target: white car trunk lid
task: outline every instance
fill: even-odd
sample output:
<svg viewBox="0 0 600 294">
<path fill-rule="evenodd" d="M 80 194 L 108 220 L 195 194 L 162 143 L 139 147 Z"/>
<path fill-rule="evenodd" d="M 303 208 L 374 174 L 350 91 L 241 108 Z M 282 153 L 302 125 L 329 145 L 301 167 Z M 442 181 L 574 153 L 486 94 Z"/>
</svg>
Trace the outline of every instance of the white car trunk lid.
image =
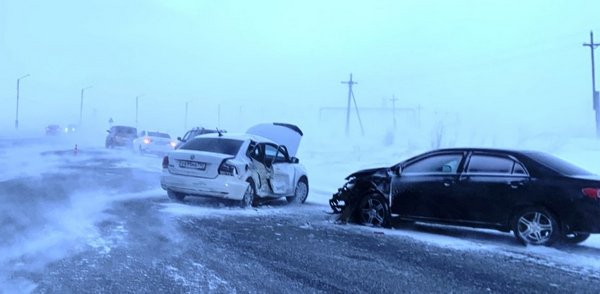
<svg viewBox="0 0 600 294">
<path fill-rule="evenodd" d="M 170 173 L 174 174 L 208 178 L 215 178 L 218 176 L 219 172 L 218 172 L 220 165 L 225 159 L 232 158 L 232 156 L 225 154 L 188 150 L 177 150 L 169 154 L 169 165 L 168 169 Z"/>
<path fill-rule="evenodd" d="M 247 134 L 255 135 L 263 137 L 268 139 L 280 145 L 284 145 L 287 149 L 290 156 L 296 156 L 303 133 L 297 126 L 289 124 L 281 123 L 265 123 L 256 125 L 247 130 Z"/>
</svg>

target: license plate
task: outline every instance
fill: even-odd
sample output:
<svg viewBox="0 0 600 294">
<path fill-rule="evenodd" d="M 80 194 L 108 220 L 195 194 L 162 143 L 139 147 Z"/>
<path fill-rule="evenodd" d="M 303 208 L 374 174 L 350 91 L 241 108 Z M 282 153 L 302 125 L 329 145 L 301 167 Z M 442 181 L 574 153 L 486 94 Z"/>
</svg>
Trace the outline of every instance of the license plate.
<svg viewBox="0 0 600 294">
<path fill-rule="evenodd" d="M 202 162 L 191 161 L 185 160 L 180 160 L 179 163 L 179 167 L 181 168 L 194 169 L 201 170 L 205 170 L 206 166 L 206 163 Z"/>
</svg>

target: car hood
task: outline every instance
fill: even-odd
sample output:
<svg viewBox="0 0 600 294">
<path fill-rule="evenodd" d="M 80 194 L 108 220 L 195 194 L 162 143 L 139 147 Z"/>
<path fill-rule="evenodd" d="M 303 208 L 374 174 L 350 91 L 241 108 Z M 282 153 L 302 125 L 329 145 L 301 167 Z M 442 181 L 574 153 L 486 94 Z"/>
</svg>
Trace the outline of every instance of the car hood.
<svg viewBox="0 0 600 294">
<path fill-rule="evenodd" d="M 353 173 L 346 177 L 346 181 L 347 180 L 352 177 L 365 177 L 370 176 L 380 171 L 385 171 L 389 170 L 389 167 L 380 167 L 378 168 L 364 169 Z"/>
<path fill-rule="evenodd" d="M 284 145 L 287 149 L 290 156 L 296 156 L 297 151 L 303 134 L 299 127 L 291 124 L 281 123 L 261 123 L 250 128 L 245 132 L 248 134 L 259 136 L 270 140 L 280 145 Z"/>
</svg>

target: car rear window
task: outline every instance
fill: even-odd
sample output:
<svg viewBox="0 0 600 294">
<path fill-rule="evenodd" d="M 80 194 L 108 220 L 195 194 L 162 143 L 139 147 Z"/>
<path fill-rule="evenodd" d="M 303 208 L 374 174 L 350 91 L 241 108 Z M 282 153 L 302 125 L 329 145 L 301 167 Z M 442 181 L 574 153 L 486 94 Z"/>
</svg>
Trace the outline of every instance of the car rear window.
<svg viewBox="0 0 600 294">
<path fill-rule="evenodd" d="M 231 139 L 221 138 L 196 138 L 189 141 L 182 145 L 180 149 L 187 150 L 191 150 L 209 152 L 225 154 L 234 156 L 233 155 L 237 154 L 243 142 L 242 140 Z"/>
<path fill-rule="evenodd" d="M 594 174 L 584 169 L 564 160 L 552 155 L 546 153 L 540 152 L 529 152 L 525 154 L 527 155 L 537 162 L 563 175 L 568 176 L 595 175 Z"/>
<path fill-rule="evenodd" d="M 136 129 L 131 127 L 115 127 L 115 132 L 118 133 L 132 134 L 136 134 Z"/>
<path fill-rule="evenodd" d="M 155 132 L 148 132 L 148 136 L 164 138 L 170 138 L 170 135 L 165 133 Z"/>
</svg>

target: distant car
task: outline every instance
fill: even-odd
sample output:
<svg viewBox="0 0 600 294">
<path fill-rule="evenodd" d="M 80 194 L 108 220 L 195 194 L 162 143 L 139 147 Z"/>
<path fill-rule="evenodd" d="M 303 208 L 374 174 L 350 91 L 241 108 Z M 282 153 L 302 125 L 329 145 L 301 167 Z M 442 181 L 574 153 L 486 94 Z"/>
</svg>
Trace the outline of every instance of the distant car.
<svg viewBox="0 0 600 294">
<path fill-rule="evenodd" d="M 107 129 L 108 134 L 105 141 L 105 148 L 124 147 L 132 147 L 133 141 L 137 136 L 137 131 L 135 127 L 125 126 L 112 126 L 108 131 Z"/>
<path fill-rule="evenodd" d="M 214 133 L 197 136 L 184 143 L 180 148 L 169 153 L 163 160 L 163 170 L 161 178 L 161 187 L 167 191 L 169 198 L 181 201 L 186 196 L 201 196 L 237 200 L 242 207 L 258 205 L 261 199 L 268 199 L 284 197 L 290 202 L 304 203 L 308 194 L 308 178 L 304 167 L 295 156 L 303 133 L 297 126 L 286 124 L 261 124 L 249 129 L 246 134 L 232 134 Z"/>
<path fill-rule="evenodd" d="M 69 134 L 73 134 L 77 131 L 78 127 L 76 124 L 69 124 L 68 126 L 63 129 L 64 133 Z"/>
<path fill-rule="evenodd" d="M 334 212 L 341 213 L 340 220 L 351 220 L 375 226 L 388 226 L 392 215 L 405 220 L 444 223 L 464 226 L 490 228 L 508 232 L 512 230 L 516 238 L 524 244 L 549 245 L 558 240 L 568 243 L 579 243 L 584 241 L 593 233 L 600 233 L 600 178 L 592 173 L 556 157 L 542 152 L 468 148 L 456 148 L 431 151 L 403 161 L 393 166 L 359 171 L 347 176 L 348 181 L 329 201 Z"/>
<path fill-rule="evenodd" d="M 177 137 L 178 142 L 175 147 L 175 149 L 178 149 L 182 144 L 195 137 L 199 135 L 214 133 L 226 133 L 226 130 L 209 129 L 202 127 L 196 127 L 194 128 L 189 130 L 185 133 L 183 137 Z"/>
<path fill-rule="evenodd" d="M 45 129 L 45 134 L 48 136 L 55 136 L 60 134 L 60 126 L 56 124 L 50 124 L 52 125 L 48 125 Z"/>
<path fill-rule="evenodd" d="M 161 132 L 153 131 L 148 131 L 144 130 L 139 133 L 137 138 L 133 140 L 133 146 L 134 150 L 140 153 L 166 154 L 174 149 L 176 142 L 172 140 L 169 134 Z"/>
</svg>

